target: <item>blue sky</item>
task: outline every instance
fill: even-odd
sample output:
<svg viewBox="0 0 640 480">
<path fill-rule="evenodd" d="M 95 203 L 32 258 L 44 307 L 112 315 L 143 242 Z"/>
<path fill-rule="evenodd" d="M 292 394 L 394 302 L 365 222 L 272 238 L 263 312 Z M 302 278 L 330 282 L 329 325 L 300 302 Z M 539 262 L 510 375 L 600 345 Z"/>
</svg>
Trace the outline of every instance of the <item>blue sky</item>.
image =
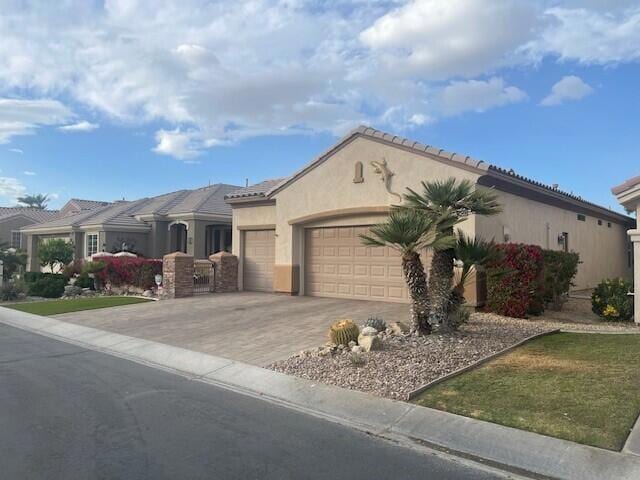
<svg viewBox="0 0 640 480">
<path fill-rule="evenodd" d="M 589 200 L 619 209 L 609 189 L 627 178 L 639 174 L 640 113 L 640 6 L 629 1 L 539 1 L 497 0 L 489 5 L 481 0 L 433 0 L 365 2 L 341 0 L 326 1 L 322 10 L 305 0 L 217 2 L 166 0 L 150 11 L 143 3 L 118 1 L 67 3 L 61 10 L 48 10 L 47 3 L 0 1 L 0 165 L 0 206 L 12 205 L 22 193 L 49 193 L 56 208 L 72 197 L 104 200 L 129 199 L 218 182 L 241 184 L 290 174 L 322 152 L 351 128 L 362 123 L 453 151 L 468 154 L 580 195 Z"/>
</svg>

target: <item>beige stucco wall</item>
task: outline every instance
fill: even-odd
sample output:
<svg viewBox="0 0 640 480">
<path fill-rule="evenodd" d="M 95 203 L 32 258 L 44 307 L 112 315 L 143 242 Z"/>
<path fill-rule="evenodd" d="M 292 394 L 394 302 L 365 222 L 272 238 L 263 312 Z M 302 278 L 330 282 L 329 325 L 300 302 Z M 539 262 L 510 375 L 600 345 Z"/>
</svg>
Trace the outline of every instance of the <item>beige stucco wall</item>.
<svg viewBox="0 0 640 480">
<path fill-rule="evenodd" d="M 384 219 L 384 214 L 366 214 L 319 221 L 294 227 L 289 222 L 300 217 L 351 208 L 388 206 L 398 203 L 398 199 L 388 193 L 379 175 L 375 173 L 369 162 L 387 160 L 389 170 L 394 173 L 391 184 L 391 190 L 399 194 L 405 193 L 408 186 L 420 192 L 422 180 L 446 179 L 452 176 L 461 179 L 465 178 L 474 181 L 478 178 L 478 174 L 436 161 L 421 155 L 366 138 L 359 137 L 339 150 L 323 163 L 276 194 L 276 265 L 302 265 L 303 253 L 302 242 L 303 227 L 311 226 L 360 225 L 372 224 Z M 364 164 L 363 183 L 354 183 L 355 163 L 359 161 Z M 460 227 L 471 235 L 474 229 L 474 219 L 469 219 Z"/>
<path fill-rule="evenodd" d="M 504 228 L 509 229 L 511 236 L 510 241 L 514 243 L 526 243 L 557 250 L 562 248 L 558 243 L 558 236 L 565 232 L 569 233 L 569 250 L 579 253 L 582 263 L 579 267 L 575 282 L 575 290 L 592 288 L 604 278 L 611 277 L 631 278 L 632 270 L 628 265 L 627 255 L 628 239 L 625 226 L 612 222 L 611 228 L 607 227 L 608 220 L 602 219 L 602 225 L 598 225 L 598 218 L 586 214 L 586 221 L 578 221 L 576 212 L 545 204 L 504 192 L 497 192 L 504 211 L 495 217 L 477 217 L 476 222 L 476 234 L 485 239 L 494 239 L 498 242 L 504 242 Z"/>
</svg>

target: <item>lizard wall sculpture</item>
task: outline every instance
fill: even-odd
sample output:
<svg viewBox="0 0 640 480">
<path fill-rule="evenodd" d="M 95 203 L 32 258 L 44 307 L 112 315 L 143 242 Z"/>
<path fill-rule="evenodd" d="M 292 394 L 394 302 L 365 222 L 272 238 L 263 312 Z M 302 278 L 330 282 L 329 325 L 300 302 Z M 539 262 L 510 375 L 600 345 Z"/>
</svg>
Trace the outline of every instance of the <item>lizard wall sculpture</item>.
<svg viewBox="0 0 640 480">
<path fill-rule="evenodd" d="M 383 157 L 383 161 L 371 161 L 370 163 L 373 168 L 375 173 L 379 175 L 384 184 L 387 191 L 389 193 L 398 199 L 398 202 L 402 203 L 402 196 L 396 193 L 391 190 L 391 183 L 394 173 L 389 170 L 387 160 Z"/>
</svg>

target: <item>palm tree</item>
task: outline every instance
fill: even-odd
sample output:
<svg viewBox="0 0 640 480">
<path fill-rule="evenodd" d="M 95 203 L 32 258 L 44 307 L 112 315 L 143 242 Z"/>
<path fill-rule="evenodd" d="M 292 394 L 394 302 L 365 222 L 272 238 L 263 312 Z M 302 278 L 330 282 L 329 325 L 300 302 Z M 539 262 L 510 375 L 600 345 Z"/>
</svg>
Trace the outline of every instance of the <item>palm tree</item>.
<svg viewBox="0 0 640 480">
<path fill-rule="evenodd" d="M 458 229 L 457 234 L 457 240 L 455 248 L 455 260 L 458 268 L 454 275 L 453 287 L 451 291 L 449 310 L 449 314 L 445 322 L 440 325 L 445 330 L 455 330 L 458 326 L 456 313 L 465 301 L 464 294 L 464 288 L 471 273 L 477 272 L 479 267 L 485 267 L 497 258 L 498 252 L 494 241 L 487 241 L 477 238 L 468 236 Z"/>
<path fill-rule="evenodd" d="M 401 253 L 402 268 L 404 277 L 407 284 L 412 303 L 411 310 L 413 329 L 421 334 L 431 334 L 431 326 L 428 320 L 427 295 L 427 284 L 425 271 L 420 256 L 420 252 L 427 248 L 439 249 L 452 247 L 455 243 L 455 237 L 451 235 L 441 235 L 442 228 L 449 227 L 446 222 L 426 216 L 415 210 L 405 209 L 393 209 L 385 222 L 371 227 L 369 235 L 361 235 L 364 244 L 368 246 L 380 247 L 385 246 L 395 249 Z"/>
<path fill-rule="evenodd" d="M 429 218 L 438 219 L 447 224 L 442 233 L 453 236 L 453 226 L 457 223 L 463 221 L 471 214 L 482 215 L 493 215 L 501 212 L 501 206 L 496 195 L 493 191 L 476 189 L 471 181 L 467 180 L 458 181 L 452 177 L 443 181 L 422 182 L 423 190 L 421 194 L 409 189 L 409 193 L 405 195 L 405 203 L 404 207 L 421 211 Z M 432 260 L 429 276 L 428 302 L 429 306 L 429 319 L 432 324 L 445 324 L 450 312 L 453 281 L 453 264 L 456 250 L 452 247 L 435 251 Z"/>
<path fill-rule="evenodd" d="M 49 200 L 49 195 L 37 194 L 35 195 L 27 195 L 17 198 L 18 202 L 30 208 L 42 209 L 42 210 L 46 208 Z"/>
</svg>

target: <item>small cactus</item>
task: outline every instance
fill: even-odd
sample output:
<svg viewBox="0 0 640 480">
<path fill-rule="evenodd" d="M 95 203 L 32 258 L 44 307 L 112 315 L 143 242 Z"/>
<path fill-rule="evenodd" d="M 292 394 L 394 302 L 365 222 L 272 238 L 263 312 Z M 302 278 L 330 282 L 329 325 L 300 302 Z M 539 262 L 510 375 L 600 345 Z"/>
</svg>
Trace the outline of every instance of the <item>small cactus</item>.
<svg viewBox="0 0 640 480">
<path fill-rule="evenodd" d="M 369 317 L 367 321 L 365 322 L 364 326 L 366 327 L 370 327 L 374 328 L 379 332 L 386 330 L 387 326 L 385 321 L 381 318 L 377 317 Z"/>
<path fill-rule="evenodd" d="M 352 320 L 346 319 L 336 321 L 332 324 L 329 330 L 329 337 L 332 342 L 338 345 L 348 345 L 350 341 L 356 342 L 359 334 L 359 330 L 356 324 Z"/>
</svg>

